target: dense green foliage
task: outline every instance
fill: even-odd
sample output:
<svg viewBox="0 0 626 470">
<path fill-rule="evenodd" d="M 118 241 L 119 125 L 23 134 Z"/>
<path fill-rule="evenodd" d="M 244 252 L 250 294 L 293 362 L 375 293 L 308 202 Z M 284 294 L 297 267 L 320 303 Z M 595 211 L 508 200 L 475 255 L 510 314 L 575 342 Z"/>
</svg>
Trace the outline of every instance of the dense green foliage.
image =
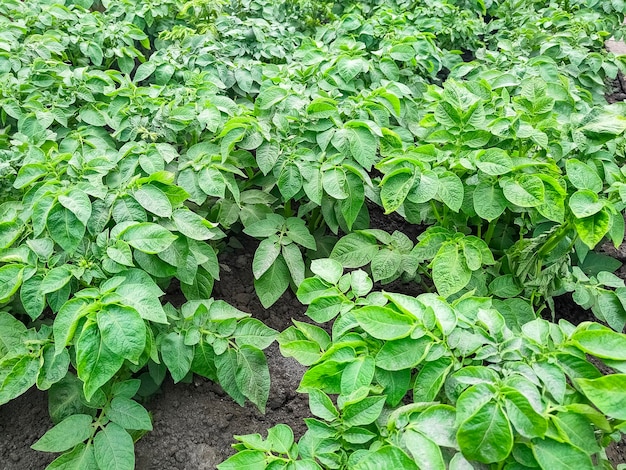
<svg viewBox="0 0 626 470">
<path fill-rule="evenodd" d="M 137 400 L 157 390 L 168 371 L 176 382 L 198 374 L 218 382 L 235 401 L 265 408 L 270 378 L 263 350 L 277 338 L 283 353 L 310 367 L 298 389 L 310 397 L 309 430 L 298 443 L 285 424 L 269 429 L 266 441 L 258 435 L 238 436 L 237 452 L 220 469 L 521 468 L 610 468 L 603 449 L 624 430 L 626 391 L 626 285 L 613 273 L 621 263 L 593 250 L 605 241 L 623 244 L 626 200 L 626 104 L 606 105 L 604 84 L 626 68 L 625 60 L 603 50 L 606 38 L 620 35 L 626 7 L 622 0 L 456 0 L 335 2 L 331 0 L 156 0 L 141 2 L 126 0 L 2 0 L 0 8 L 0 405 L 34 387 L 49 391 L 51 417 L 56 424 L 32 448 L 63 453 L 48 468 L 133 469 L 133 441 L 152 428 L 149 415 Z M 260 240 L 253 263 L 256 293 L 268 309 L 290 287 L 316 323 L 334 322 L 326 330 L 301 321 L 280 334 L 223 301 L 211 299 L 211 290 L 221 271 L 216 254 L 246 235 Z M 554 313 L 553 297 L 566 292 L 608 326 L 546 322 L 538 313 Z M 417 238 L 370 227 L 370 210 L 377 206 L 423 228 Z M 416 298 L 381 290 L 395 279 L 420 283 L 426 292 Z M 160 301 L 165 291 L 178 284 L 187 302 L 179 308 Z M 587 357 L 594 356 L 615 372 L 603 376 Z"/>
</svg>

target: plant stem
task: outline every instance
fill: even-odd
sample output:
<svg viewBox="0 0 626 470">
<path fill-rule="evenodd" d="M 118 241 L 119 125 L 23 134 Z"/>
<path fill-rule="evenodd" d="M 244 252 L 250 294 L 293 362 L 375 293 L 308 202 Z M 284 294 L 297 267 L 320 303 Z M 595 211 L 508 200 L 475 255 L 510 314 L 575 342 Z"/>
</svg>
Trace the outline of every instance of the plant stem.
<svg viewBox="0 0 626 470">
<path fill-rule="evenodd" d="M 491 221 L 490 220 L 487 230 L 483 239 L 487 245 L 489 245 L 494 233 L 496 225 L 496 221 L 499 219 L 495 219 Z"/>
<path fill-rule="evenodd" d="M 432 200 L 431 199 L 430 203 L 435 217 L 439 224 L 443 226 L 443 221 L 441 217 L 434 201 Z"/>
<path fill-rule="evenodd" d="M 291 206 L 291 199 L 290 199 L 286 201 L 284 205 L 284 216 L 287 218 L 292 217 L 293 214 Z"/>
</svg>

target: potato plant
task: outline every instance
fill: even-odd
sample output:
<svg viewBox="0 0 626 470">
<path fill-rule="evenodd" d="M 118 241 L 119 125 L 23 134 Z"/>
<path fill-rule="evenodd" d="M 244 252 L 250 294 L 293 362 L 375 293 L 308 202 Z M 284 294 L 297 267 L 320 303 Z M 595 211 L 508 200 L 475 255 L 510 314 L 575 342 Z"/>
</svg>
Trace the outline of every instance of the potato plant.
<svg viewBox="0 0 626 470">
<path fill-rule="evenodd" d="M 486 1 L 162 0 L 143 2 L 100 0 L 4 0 L 0 10 L 0 405 L 34 387 L 48 391 L 53 426 L 32 448 L 62 454 L 47 468 L 134 469 L 134 442 L 153 427 L 140 399 L 156 391 L 168 372 L 176 383 L 197 374 L 217 382 L 239 405 L 249 401 L 264 411 L 271 382 L 264 351 L 277 337 L 282 353 L 309 367 L 298 390 L 309 395 L 311 411 L 307 432 L 297 443 L 288 425 L 275 426 L 266 435 L 237 436 L 236 453 L 219 468 L 453 468 L 611 468 L 603 450 L 624 431 L 626 286 L 614 273 L 622 263 L 597 250 L 603 243 L 624 244 L 626 196 L 626 110 L 623 103 L 605 104 L 606 83 L 626 68 L 626 60 L 603 49 L 607 37 L 623 38 L 626 7 L 618 0 Z M 254 289 L 266 309 L 291 288 L 317 325 L 300 322 L 280 333 L 223 301 L 212 299 L 213 283 L 220 278 L 219 253 L 242 236 L 259 240 L 253 260 Z M 540 313 L 555 314 L 554 297 L 567 292 L 600 321 L 575 324 L 542 320 Z M 371 210 L 395 214 L 420 232 L 385 231 L 370 222 Z M 394 280 L 419 283 L 424 293 L 416 297 L 381 290 Z M 178 287 L 186 303 L 174 307 L 164 293 Z M 610 371 L 601 375 L 597 360 Z"/>
</svg>

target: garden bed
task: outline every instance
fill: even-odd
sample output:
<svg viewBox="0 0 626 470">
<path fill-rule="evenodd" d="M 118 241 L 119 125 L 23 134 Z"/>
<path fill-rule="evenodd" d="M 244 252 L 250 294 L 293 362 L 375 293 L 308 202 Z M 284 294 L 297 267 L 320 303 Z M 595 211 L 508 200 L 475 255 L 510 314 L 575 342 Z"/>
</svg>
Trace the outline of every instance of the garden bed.
<svg viewBox="0 0 626 470">
<path fill-rule="evenodd" d="M 0 323 L 0 456 L 6 469 L 125 470 L 158 468 L 240 470 L 500 469 L 589 470 L 625 464 L 626 394 L 626 217 L 626 58 L 605 49 L 607 38 L 623 39 L 626 8 L 620 1 L 425 0 L 421 1 L 246 0 L 121 2 L 110 0 L 0 1 Z"/>
<path fill-rule="evenodd" d="M 233 435 L 256 433 L 264 434 L 269 427 L 279 423 L 287 423 L 299 437 L 307 430 L 302 419 L 311 416 L 306 396 L 295 392 L 305 369 L 292 358 L 283 357 L 275 344 L 267 351 L 272 383 L 267 413 L 262 415 L 256 408 L 239 406 L 216 384 L 199 376 L 192 383 L 173 384 L 169 379 L 157 394 L 150 398 L 146 406 L 153 416 L 154 430 L 139 441 L 136 448 L 136 469 L 141 470 L 154 470 L 164 468 L 172 470 L 211 470 L 233 453 Z M 41 470 L 54 458 L 50 455 L 34 451 L 29 447 L 52 425 L 47 413 L 46 393 L 32 390 L 23 396 L 0 408 L 0 458 L 6 470 Z M 291 317 L 305 322 L 304 308 L 293 294 L 288 293 L 269 310 L 263 308 L 253 292 L 251 269 L 253 249 L 235 251 L 224 256 L 221 261 L 225 268 L 222 281 L 216 285 L 216 297 L 226 299 L 239 309 L 250 312 L 270 326 L 280 331 L 289 326 Z M 593 319 L 570 299 L 564 297 L 559 303 L 559 316 L 575 324 Z M 606 450 L 612 465 L 626 463 L 626 440 L 622 440 Z M 415 286 L 396 286 L 408 294 L 414 294 Z"/>
</svg>

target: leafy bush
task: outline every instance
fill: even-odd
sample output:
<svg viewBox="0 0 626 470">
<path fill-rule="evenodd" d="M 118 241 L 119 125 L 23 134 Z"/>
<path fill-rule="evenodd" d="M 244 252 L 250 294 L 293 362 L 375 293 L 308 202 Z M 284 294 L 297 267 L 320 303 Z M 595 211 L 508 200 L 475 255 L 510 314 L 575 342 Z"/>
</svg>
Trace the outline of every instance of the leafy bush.
<svg viewBox="0 0 626 470">
<path fill-rule="evenodd" d="M 0 7 L 0 301 L 0 405 L 35 387 L 48 391 L 54 426 L 32 448 L 63 453 L 48 468 L 134 468 L 133 442 L 153 426 L 139 399 L 157 390 L 168 372 L 177 383 L 198 374 L 218 382 L 237 403 L 251 402 L 264 411 L 270 379 L 263 350 L 277 337 L 282 352 L 308 366 L 299 390 L 310 397 L 309 431 L 297 442 L 284 424 L 268 430 L 268 437 L 238 436 L 237 453 L 220 468 L 415 468 L 423 461 L 436 468 L 554 468 L 608 466 L 603 449 L 623 431 L 624 370 L 626 286 L 615 274 L 620 262 L 594 250 L 606 241 L 618 248 L 624 241 L 626 122 L 624 105 L 604 102 L 605 85 L 626 63 L 604 49 L 605 38 L 623 35 L 623 2 L 576 1 L 522 2 L 516 0 L 344 2 L 296 0 L 187 1 L 3 0 Z M 300 322 L 280 333 L 226 303 L 212 299 L 213 282 L 221 275 L 217 254 L 235 237 L 259 238 L 253 264 L 256 294 L 267 309 L 290 287 L 316 323 L 332 322 L 332 336 L 316 325 Z M 551 323 L 538 317 L 564 291 L 604 323 Z M 370 212 L 379 208 L 420 228 L 417 236 L 397 230 L 390 234 L 370 223 Z M 398 280 L 420 283 L 425 293 L 415 298 L 374 288 Z M 163 293 L 178 285 L 187 302 L 176 309 Z M 615 372 L 602 376 L 586 355 L 594 356 Z"/>
</svg>

